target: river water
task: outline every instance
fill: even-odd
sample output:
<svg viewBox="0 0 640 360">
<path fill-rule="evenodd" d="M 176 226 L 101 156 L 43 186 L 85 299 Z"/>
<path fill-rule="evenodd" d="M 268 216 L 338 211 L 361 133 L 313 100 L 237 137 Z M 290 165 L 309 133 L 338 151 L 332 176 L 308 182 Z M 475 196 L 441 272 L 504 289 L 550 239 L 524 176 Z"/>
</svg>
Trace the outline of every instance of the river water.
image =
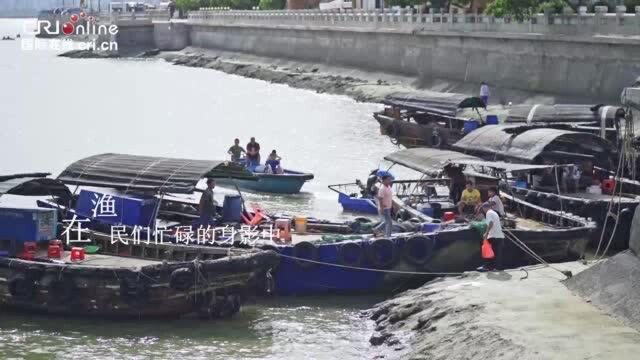
<svg viewBox="0 0 640 360">
<path fill-rule="evenodd" d="M 312 172 L 317 177 L 305 186 L 302 194 L 291 197 L 246 194 L 248 199 L 268 209 L 335 219 L 344 217 L 337 203 L 337 196 L 326 188 L 328 184 L 352 181 L 378 166 L 380 159 L 396 148 L 380 135 L 371 114 L 379 105 L 357 103 L 348 98 L 321 94 L 203 69 L 172 66 L 160 60 L 76 60 L 57 57 L 54 50 L 24 51 L 20 41 L 0 41 L 0 116 L 3 126 L 0 136 L 0 150 L 4 155 L 0 164 L 0 174 L 34 171 L 48 171 L 56 175 L 74 160 L 100 153 L 111 152 L 204 159 L 223 159 L 236 136 L 245 144 L 254 135 L 265 151 L 278 149 L 285 167 Z M 0 313 L 0 358 L 59 359 L 84 358 L 111 359 L 218 358 L 351 359 L 372 358 L 374 354 L 368 343 L 373 324 L 359 318 L 359 312 L 381 299 L 373 297 L 272 298 L 246 306 L 237 318 L 221 322 L 181 321 L 108 322 Z M 14 35 L 22 31 L 24 20 L 0 20 L 0 36 Z"/>
</svg>

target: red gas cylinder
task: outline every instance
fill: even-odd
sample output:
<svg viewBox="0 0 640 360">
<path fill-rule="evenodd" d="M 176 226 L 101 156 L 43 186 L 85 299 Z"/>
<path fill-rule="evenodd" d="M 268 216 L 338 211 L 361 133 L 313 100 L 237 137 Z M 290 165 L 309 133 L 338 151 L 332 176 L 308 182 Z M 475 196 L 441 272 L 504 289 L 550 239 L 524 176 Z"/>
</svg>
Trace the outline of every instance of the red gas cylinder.
<svg viewBox="0 0 640 360">
<path fill-rule="evenodd" d="M 48 257 L 50 258 L 54 258 L 58 259 L 62 257 L 62 253 L 61 248 L 59 245 L 49 245 L 48 250 Z"/>
<path fill-rule="evenodd" d="M 37 244 L 34 242 L 24 242 L 23 245 L 23 249 L 25 253 L 30 252 L 31 252 L 35 253 L 37 250 Z"/>
<path fill-rule="evenodd" d="M 63 249 L 63 244 L 61 240 L 55 239 L 49 241 L 49 245 L 56 245 L 60 247 L 60 249 Z"/>
<path fill-rule="evenodd" d="M 450 221 L 455 219 L 455 213 L 453 212 L 445 212 L 443 218 L 444 221 Z"/>
<path fill-rule="evenodd" d="M 601 186 L 603 192 L 607 194 L 611 194 L 614 192 L 615 186 L 616 184 L 614 179 L 606 179 L 602 181 Z"/>
<path fill-rule="evenodd" d="M 71 253 L 70 260 L 73 261 L 81 261 L 85 260 L 85 249 L 83 248 L 78 247 L 74 247 L 71 249 Z"/>
</svg>

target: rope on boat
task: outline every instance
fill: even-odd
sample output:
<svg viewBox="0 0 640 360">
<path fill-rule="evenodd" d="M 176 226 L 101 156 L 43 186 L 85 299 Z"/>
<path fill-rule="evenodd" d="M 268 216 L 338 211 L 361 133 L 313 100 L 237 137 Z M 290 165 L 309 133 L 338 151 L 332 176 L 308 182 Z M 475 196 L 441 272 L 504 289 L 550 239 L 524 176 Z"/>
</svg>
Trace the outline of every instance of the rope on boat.
<svg viewBox="0 0 640 360">
<path fill-rule="evenodd" d="M 413 271 L 391 270 L 368 268 L 353 266 L 330 263 L 308 259 L 291 256 L 278 253 L 281 257 L 293 260 L 307 262 L 320 265 L 356 270 L 376 272 L 395 274 L 414 275 L 424 275 L 447 276 L 459 276 L 465 274 L 469 272 L 427 272 Z M 502 270 L 505 272 L 524 272 L 528 274 L 525 268 L 517 268 L 519 269 L 514 269 Z"/>
<path fill-rule="evenodd" d="M 573 275 L 571 271 L 558 269 L 547 262 L 540 256 L 537 254 L 516 236 L 510 231 L 505 229 L 506 238 L 510 240 L 523 251 L 527 254 L 531 256 L 542 264 L 564 275 L 567 279 L 572 277 Z M 527 275 L 528 278 L 528 272 Z"/>
</svg>

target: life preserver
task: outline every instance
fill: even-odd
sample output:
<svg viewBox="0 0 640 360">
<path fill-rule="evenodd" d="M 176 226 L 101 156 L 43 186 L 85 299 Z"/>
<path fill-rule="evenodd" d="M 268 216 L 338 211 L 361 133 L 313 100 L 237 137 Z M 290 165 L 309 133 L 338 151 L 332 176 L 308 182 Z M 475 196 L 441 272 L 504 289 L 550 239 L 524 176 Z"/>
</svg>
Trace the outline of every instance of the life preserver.
<svg viewBox="0 0 640 360">
<path fill-rule="evenodd" d="M 398 252 L 396 243 L 390 239 L 378 239 L 369 244 L 367 250 L 369 261 L 377 268 L 388 268 L 394 265 L 398 258 Z"/>
<path fill-rule="evenodd" d="M 310 268 L 315 266 L 316 264 L 312 262 L 301 260 L 298 259 L 304 259 L 316 261 L 318 257 L 318 247 L 314 244 L 305 240 L 294 245 L 293 250 L 293 256 L 297 258 L 295 261 L 300 267 L 305 268 Z"/>
<path fill-rule="evenodd" d="M 35 293 L 35 281 L 24 274 L 16 274 L 9 279 L 8 284 L 9 293 L 15 298 L 22 301 L 28 300 L 32 299 Z"/>
<path fill-rule="evenodd" d="M 362 261 L 363 263 L 365 253 L 361 243 L 359 242 L 349 241 L 338 245 L 337 250 L 337 257 L 338 263 L 343 265 L 350 266 L 358 267 L 362 266 Z"/>
<path fill-rule="evenodd" d="M 180 291 L 185 291 L 191 288 L 195 282 L 195 276 L 193 270 L 186 268 L 180 268 L 175 270 L 171 273 L 169 281 L 169 285 L 172 289 Z"/>
<path fill-rule="evenodd" d="M 414 236 L 407 239 L 404 244 L 404 251 L 403 253 L 404 257 L 410 264 L 420 266 L 426 264 L 430 260 L 433 255 L 433 251 L 435 243 L 432 237 L 422 236 Z"/>
</svg>

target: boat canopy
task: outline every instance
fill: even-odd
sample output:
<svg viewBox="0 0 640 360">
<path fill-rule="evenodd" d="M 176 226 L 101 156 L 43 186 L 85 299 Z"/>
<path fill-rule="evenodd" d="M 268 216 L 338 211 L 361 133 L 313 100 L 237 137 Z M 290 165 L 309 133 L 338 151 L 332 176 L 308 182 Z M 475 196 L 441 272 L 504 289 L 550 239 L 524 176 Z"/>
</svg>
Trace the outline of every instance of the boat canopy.
<svg viewBox="0 0 640 360">
<path fill-rule="evenodd" d="M 67 186 L 55 179 L 47 178 L 51 173 L 28 173 L 26 174 L 19 174 L 0 176 L 0 196 L 7 194 L 12 195 L 35 196 L 58 196 L 68 198 L 70 198 L 70 192 Z"/>
<path fill-rule="evenodd" d="M 606 154 L 613 151 L 611 144 L 607 141 L 593 134 L 581 132 L 576 132 L 551 128 L 534 128 L 520 133 L 517 126 L 508 126 L 493 125 L 482 127 L 471 132 L 453 145 L 454 150 L 492 155 L 498 158 L 510 158 L 524 163 L 534 162 L 536 158 L 544 153 L 568 156 L 573 154 L 577 156 L 589 157 L 598 154 Z"/>
<path fill-rule="evenodd" d="M 557 165 L 520 164 L 497 161 L 490 162 L 474 156 L 453 151 L 427 148 L 412 148 L 398 151 L 385 156 L 385 160 L 404 166 L 422 173 L 429 174 L 440 171 L 447 165 L 463 165 L 477 169 L 485 168 L 502 172 L 512 172 L 534 170 L 553 167 Z M 477 174 L 487 175 L 484 172 L 480 171 Z"/>
<path fill-rule="evenodd" d="M 127 191 L 132 190 L 149 192 L 194 193 L 197 183 L 204 178 L 232 178 L 253 180 L 257 179 L 252 173 L 241 165 L 232 162 L 215 160 L 201 160 L 159 157 L 107 153 L 93 156 L 76 161 L 68 167 L 58 176 L 59 180 L 66 184 L 105 187 Z"/>
<path fill-rule="evenodd" d="M 480 98 L 467 96 L 462 94 L 448 93 L 441 93 L 428 96 L 414 93 L 398 92 L 387 95 L 383 101 L 384 104 L 416 111 L 420 111 L 454 117 L 460 108 L 485 108 L 484 102 Z"/>
<path fill-rule="evenodd" d="M 582 105 L 560 104 L 552 105 L 531 104 L 527 105 L 513 105 L 508 108 L 508 114 L 504 121 L 506 123 L 562 123 L 599 123 L 603 120 L 614 120 L 624 116 L 625 112 L 621 107 L 615 106 L 593 105 Z"/>
</svg>

